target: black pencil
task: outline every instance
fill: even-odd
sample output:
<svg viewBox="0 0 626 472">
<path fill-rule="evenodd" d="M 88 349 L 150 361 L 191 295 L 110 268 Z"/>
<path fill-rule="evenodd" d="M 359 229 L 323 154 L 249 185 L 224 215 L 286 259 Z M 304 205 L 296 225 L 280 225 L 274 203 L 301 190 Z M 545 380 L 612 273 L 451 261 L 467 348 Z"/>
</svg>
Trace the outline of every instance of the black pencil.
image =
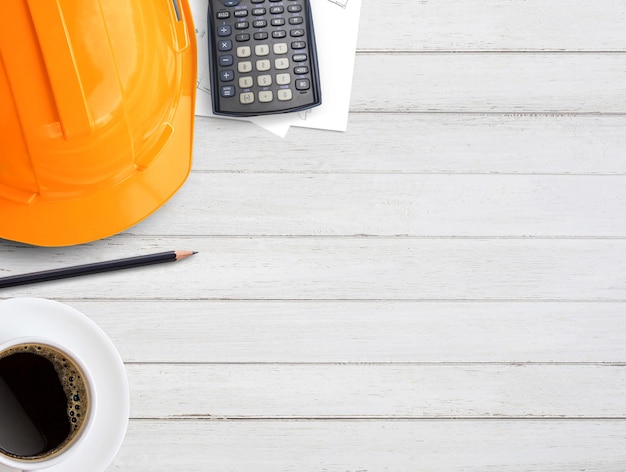
<svg viewBox="0 0 626 472">
<path fill-rule="evenodd" d="M 160 253 L 132 257 L 55 269 L 11 276 L 0 278 L 0 289 L 9 287 L 54 280 L 105 272 L 137 267 L 160 263 L 177 261 L 188 257 L 197 253 L 190 251 L 169 251 Z"/>
</svg>

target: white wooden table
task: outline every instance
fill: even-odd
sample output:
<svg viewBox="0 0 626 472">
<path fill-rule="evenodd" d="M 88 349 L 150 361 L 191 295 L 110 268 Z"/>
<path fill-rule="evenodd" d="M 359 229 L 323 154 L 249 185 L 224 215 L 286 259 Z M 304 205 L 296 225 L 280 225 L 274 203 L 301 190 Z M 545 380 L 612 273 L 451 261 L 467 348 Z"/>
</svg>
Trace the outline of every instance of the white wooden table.
<svg viewBox="0 0 626 472">
<path fill-rule="evenodd" d="M 364 0 L 348 133 L 292 129 L 284 141 L 251 124 L 204 118 L 197 118 L 193 171 L 185 186 L 162 210 L 124 234 L 83 246 L 51 249 L 0 241 L 3 275 L 172 249 L 194 249 L 200 254 L 180 263 L 1 291 L 1 298 L 29 295 L 56 299 L 83 311 L 109 334 L 125 360 L 131 389 L 131 423 L 121 451 L 107 471 L 385 471 L 626 470 L 626 3 L 621 0 Z"/>
</svg>

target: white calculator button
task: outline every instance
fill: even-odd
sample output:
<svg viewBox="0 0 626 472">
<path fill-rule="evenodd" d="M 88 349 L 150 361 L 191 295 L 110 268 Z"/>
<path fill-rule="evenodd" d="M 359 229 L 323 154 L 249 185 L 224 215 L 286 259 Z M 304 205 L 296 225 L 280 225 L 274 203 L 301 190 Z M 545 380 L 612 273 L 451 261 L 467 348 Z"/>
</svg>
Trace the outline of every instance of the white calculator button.
<svg viewBox="0 0 626 472">
<path fill-rule="evenodd" d="M 245 105 L 249 104 L 254 103 L 255 98 L 254 97 L 254 93 L 252 92 L 245 92 L 240 94 L 240 103 Z"/>
<path fill-rule="evenodd" d="M 271 66 L 271 62 L 268 60 L 259 60 L 257 61 L 256 62 L 256 69 L 259 71 L 265 71 L 270 70 Z"/>
<path fill-rule="evenodd" d="M 286 58 L 277 58 L 275 61 L 275 68 L 279 70 L 284 70 L 289 68 L 289 60 Z"/>
<path fill-rule="evenodd" d="M 252 71 L 252 62 L 250 61 L 243 61 L 238 63 L 238 71 L 241 73 L 247 73 Z"/>
<path fill-rule="evenodd" d="M 279 101 L 287 101 L 292 99 L 292 93 L 291 89 L 279 89 L 277 93 L 277 97 Z"/>
<path fill-rule="evenodd" d="M 273 45 L 273 50 L 276 55 L 285 54 L 288 52 L 288 45 L 285 43 L 277 43 Z"/>
<path fill-rule="evenodd" d="M 239 80 L 239 87 L 242 88 L 249 88 L 253 86 L 254 82 L 252 77 L 250 76 L 246 76 L 244 77 L 240 77 Z"/>
<path fill-rule="evenodd" d="M 257 81 L 258 85 L 262 87 L 269 86 L 272 84 L 272 79 L 271 75 L 259 75 L 257 79 Z"/>
<path fill-rule="evenodd" d="M 265 44 L 255 45 L 255 54 L 258 56 L 265 56 L 269 55 L 270 51 L 269 45 Z"/>
<path fill-rule="evenodd" d="M 237 48 L 237 57 L 243 58 L 252 56 L 251 55 L 251 48 L 248 46 L 241 46 Z"/>
<path fill-rule="evenodd" d="M 273 99 L 273 95 L 272 91 L 263 91 L 259 92 L 259 101 L 265 103 L 271 102 Z"/>
<path fill-rule="evenodd" d="M 288 73 L 282 73 L 276 75 L 276 80 L 277 84 L 282 85 L 286 85 L 290 84 L 291 80 L 290 74 Z"/>
</svg>

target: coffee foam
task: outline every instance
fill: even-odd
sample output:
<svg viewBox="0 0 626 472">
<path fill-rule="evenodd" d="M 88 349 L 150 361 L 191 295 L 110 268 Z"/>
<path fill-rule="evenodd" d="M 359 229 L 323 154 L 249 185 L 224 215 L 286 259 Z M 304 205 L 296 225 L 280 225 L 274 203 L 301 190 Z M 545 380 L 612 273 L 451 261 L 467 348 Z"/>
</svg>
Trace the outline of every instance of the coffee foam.
<svg viewBox="0 0 626 472">
<path fill-rule="evenodd" d="M 36 343 L 26 343 L 13 346 L 0 353 L 0 359 L 19 353 L 27 353 L 41 356 L 48 360 L 53 366 L 64 391 L 67 401 L 67 418 L 70 425 L 70 432 L 67 438 L 58 446 L 37 456 L 19 457 L 20 459 L 35 460 L 50 457 L 60 452 L 72 442 L 78 435 L 83 425 L 88 420 L 89 408 L 89 393 L 85 378 L 78 366 L 65 354 L 52 346 Z"/>
</svg>

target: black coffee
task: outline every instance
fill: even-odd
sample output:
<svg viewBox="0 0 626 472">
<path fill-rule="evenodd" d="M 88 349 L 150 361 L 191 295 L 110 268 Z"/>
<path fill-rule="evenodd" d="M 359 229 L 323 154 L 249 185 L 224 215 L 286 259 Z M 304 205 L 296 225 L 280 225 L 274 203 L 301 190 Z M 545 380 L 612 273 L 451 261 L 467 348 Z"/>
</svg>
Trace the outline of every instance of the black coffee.
<svg viewBox="0 0 626 472">
<path fill-rule="evenodd" d="M 21 344 L 10 348 L 0 353 L 0 452 L 12 458 L 23 460 L 36 460 L 45 458 L 59 453 L 75 439 L 86 421 L 89 403 L 87 386 L 80 370 L 66 355 L 52 347 L 40 344 Z"/>
</svg>

